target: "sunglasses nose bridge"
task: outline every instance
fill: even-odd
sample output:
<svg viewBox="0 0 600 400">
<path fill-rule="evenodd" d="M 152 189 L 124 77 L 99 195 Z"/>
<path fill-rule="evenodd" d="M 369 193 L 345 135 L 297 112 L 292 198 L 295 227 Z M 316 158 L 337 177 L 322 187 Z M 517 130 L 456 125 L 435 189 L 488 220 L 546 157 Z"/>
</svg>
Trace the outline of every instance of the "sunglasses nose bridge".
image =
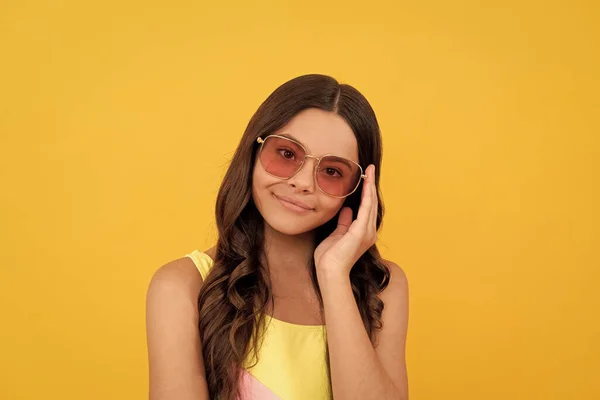
<svg viewBox="0 0 600 400">
<path fill-rule="evenodd" d="M 320 161 L 320 158 L 317 157 L 312 155 L 307 154 L 305 155 L 305 159 L 307 158 L 311 158 L 315 159 L 317 163 Z"/>
<path fill-rule="evenodd" d="M 315 170 L 318 164 L 319 158 L 316 157 L 311 155 L 305 154 L 303 159 L 301 161 L 292 177 L 296 176 L 303 168 L 306 164 L 307 166 L 307 161 L 306 163 L 307 158 L 313 158 L 317 160 L 317 162 L 314 167 Z"/>
<path fill-rule="evenodd" d="M 307 165 L 306 161 L 308 158 L 312 158 L 315 159 L 315 163 L 313 169 L 314 170 L 316 171 L 316 169 L 320 161 L 320 158 L 309 154 L 305 154 L 304 159 L 298 169 L 298 172 L 306 163 Z"/>
</svg>

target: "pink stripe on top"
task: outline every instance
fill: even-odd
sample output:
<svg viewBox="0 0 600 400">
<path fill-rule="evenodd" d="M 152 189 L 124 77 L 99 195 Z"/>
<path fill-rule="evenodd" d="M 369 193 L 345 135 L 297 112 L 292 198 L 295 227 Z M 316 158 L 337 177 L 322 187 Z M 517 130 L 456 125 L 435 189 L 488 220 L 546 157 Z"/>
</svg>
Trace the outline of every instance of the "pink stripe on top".
<svg viewBox="0 0 600 400">
<path fill-rule="evenodd" d="M 282 400 L 280 396 L 275 395 L 271 390 L 262 383 L 255 377 L 248 372 L 247 370 L 243 369 L 241 373 L 239 385 L 240 393 L 240 400 Z"/>
</svg>

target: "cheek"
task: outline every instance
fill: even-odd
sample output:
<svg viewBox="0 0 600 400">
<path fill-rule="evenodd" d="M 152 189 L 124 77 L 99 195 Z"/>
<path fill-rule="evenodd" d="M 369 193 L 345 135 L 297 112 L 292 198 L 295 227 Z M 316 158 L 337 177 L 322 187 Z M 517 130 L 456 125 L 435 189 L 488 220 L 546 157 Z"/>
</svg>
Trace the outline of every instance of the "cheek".
<svg viewBox="0 0 600 400">
<path fill-rule="evenodd" d="M 345 199 L 340 199 L 334 198 L 324 195 L 323 195 L 319 204 L 320 204 L 321 212 L 323 216 L 323 223 L 327 222 L 337 214 L 342 207 Z"/>
<path fill-rule="evenodd" d="M 274 183 L 274 179 L 263 171 L 260 166 L 255 164 L 252 175 L 252 189 L 254 194 L 258 193 L 263 194 L 266 189 Z"/>
<path fill-rule="evenodd" d="M 252 195 L 255 202 L 258 205 L 260 201 L 260 196 L 262 191 L 264 187 L 264 183 L 263 183 L 259 172 L 255 168 L 252 175 Z"/>
<path fill-rule="evenodd" d="M 310 218 L 303 217 L 297 218 L 285 213 L 285 211 L 279 212 L 276 204 L 276 200 L 272 199 L 271 194 L 272 187 L 284 182 L 272 177 L 264 172 L 261 167 L 255 163 L 252 175 L 252 194 L 253 200 L 256 206 L 265 219 L 275 227 L 284 220 L 291 219 L 283 224 L 286 226 L 294 226 L 298 229 L 303 230 L 313 229 L 325 223 L 334 218 L 344 204 L 344 199 L 339 199 L 330 197 L 320 192 L 315 192 L 317 199 L 317 213 L 313 214 Z"/>
<path fill-rule="evenodd" d="M 263 209 L 263 202 L 269 202 L 270 191 L 270 187 L 277 182 L 277 180 L 264 172 L 259 165 L 255 165 L 252 174 L 252 197 L 254 202 L 261 213 L 262 213 Z"/>
</svg>

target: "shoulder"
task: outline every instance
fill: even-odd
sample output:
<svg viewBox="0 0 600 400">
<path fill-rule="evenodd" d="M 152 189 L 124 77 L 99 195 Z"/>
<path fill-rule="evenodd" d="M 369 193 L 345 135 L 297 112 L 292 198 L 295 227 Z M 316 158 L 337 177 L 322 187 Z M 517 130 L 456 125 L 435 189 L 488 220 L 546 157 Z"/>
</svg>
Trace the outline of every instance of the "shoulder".
<svg viewBox="0 0 600 400">
<path fill-rule="evenodd" d="M 163 265 L 154 272 L 148 288 L 148 298 L 158 297 L 179 298 L 183 296 L 191 296 L 196 300 L 203 282 L 202 278 L 196 266 L 190 257 L 182 257 L 171 261 Z M 215 247 L 203 251 L 214 260 L 215 254 Z"/>
<path fill-rule="evenodd" d="M 164 264 L 154 272 L 148 288 L 148 297 L 161 297 L 178 293 L 180 294 L 191 293 L 199 290 L 202 284 L 202 279 L 193 261 L 188 257 L 182 257 Z"/>
<path fill-rule="evenodd" d="M 402 393 L 404 398 L 408 398 L 407 377 L 405 354 L 408 324 L 408 281 L 405 273 L 402 268 L 393 262 L 384 260 L 390 271 L 390 280 L 388 285 L 383 291 L 380 296 L 384 304 L 382 319 L 382 329 L 377 334 L 377 344 L 375 348 L 376 352 L 383 367 L 396 386 Z"/>
<path fill-rule="evenodd" d="M 394 342 L 400 339 L 403 343 L 406 337 L 408 323 L 409 305 L 408 280 L 406 275 L 402 268 L 393 262 L 384 260 L 390 271 L 390 279 L 388 285 L 379 295 L 384 305 L 382 317 L 383 328 L 379 335 L 384 343 L 389 341 Z"/>
<path fill-rule="evenodd" d="M 197 300 L 202 284 L 202 279 L 193 261 L 188 257 L 183 257 L 167 263 L 158 268 L 152 277 L 147 290 L 146 299 L 146 317 L 148 336 L 165 337 L 173 333 L 164 331 L 165 327 L 184 326 L 197 319 L 198 314 L 197 307 Z"/>
<path fill-rule="evenodd" d="M 390 279 L 388 285 L 381 294 L 383 300 L 385 301 L 384 297 L 394 297 L 407 295 L 408 289 L 408 279 L 403 269 L 398 265 L 392 261 L 384 260 L 384 263 L 387 265 L 390 272 Z"/>
<path fill-rule="evenodd" d="M 198 326 L 198 312 L 197 299 L 203 282 L 201 276 L 194 263 L 189 257 L 182 257 L 164 264 L 154 272 L 148 288 L 146 302 L 146 326 L 150 379 L 150 398 L 173 398 L 182 399 L 195 398 L 208 399 Z"/>
<path fill-rule="evenodd" d="M 388 285 L 379 295 L 384 304 L 384 320 L 394 319 L 398 322 L 402 322 L 406 323 L 408 318 L 408 303 L 409 292 L 408 279 L 403 269 L 395 263 L 388 260 L 384 260 L 390 271 L 390 277 Z"/>
</svg>

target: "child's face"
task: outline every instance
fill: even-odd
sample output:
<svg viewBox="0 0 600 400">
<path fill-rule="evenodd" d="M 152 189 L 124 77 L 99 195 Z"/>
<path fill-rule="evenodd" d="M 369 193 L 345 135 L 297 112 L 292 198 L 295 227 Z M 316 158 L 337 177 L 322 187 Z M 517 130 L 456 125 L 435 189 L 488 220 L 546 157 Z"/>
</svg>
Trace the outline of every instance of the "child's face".
<svg viewBox="0 0 600 400">
<path fill-rule="evenodd" d="M 272 176 L 266 172 L 258 157 L 256 157 L 253 172 L 253 200 L 267 224 L 279 232 L 290 235 L 296 235 L 310 231 L 325 223 L 335 216 L 342 206 L 345 199 L 328 196 L 320 190 L 314 178 L 314 170 L 318 160 L 308 156 L 301 168 L 292 178 L 282 179 Z M 285 126 L 273 134 L 288 134 L 303 145 L 308 154 L 319 157 L 329 153 L 358 163 L 358 151 L 356 138 L 347 122 L 337 114 L 313 108 L 309 108 L 299 113 Z M 292 199 L 303 204 L 299 207 L 286 202 L 283 198 Z"/>
</svg>

